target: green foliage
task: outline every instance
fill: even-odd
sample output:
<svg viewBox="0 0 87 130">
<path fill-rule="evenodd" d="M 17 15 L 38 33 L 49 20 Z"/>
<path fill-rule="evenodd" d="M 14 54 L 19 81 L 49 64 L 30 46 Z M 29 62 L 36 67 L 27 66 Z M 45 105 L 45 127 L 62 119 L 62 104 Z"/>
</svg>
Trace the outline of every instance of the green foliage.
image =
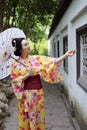
<svg viewBox="0 0 87 130">
<path fill-rule="evenodd" d="M 38 51 L 38 55 L 48 55 L 48 49 L 47 40 L 43 39 L 45 40 L 42 40 L 41 42 L 35 43 L 38 45 L 36 46 Z M 36 55 L 34 48 L 34 43 L 33 42 L 29 42 L 31 50 L 30 48 L 30 54 L 34 55 L 35 53 Z"/>
<path fill-rule="evenodd" d="M 34 52 L 38 54 L 39 47 L 38 49 L 38 42 L 40 42 L 44 40 L 42 39 L 47 39 L 46 31 L 48 27 L 49 28 L 53 18 L 53 16 L 55 12 L 57 6 L 58 0 L 2 0 L 0 1 L 1 3 L 0 10 L 0 14 L 2 19 L 0 19 L 0 32 L 3 28 L 3 30 L 9 27 L 13 26 L 21 28 L 24 32 L 26 34 L 27 38 L 29 38 L 33 41 L 34 45 Z M 2 6 L 3 8 L 3 9 L 1 8 Z M 45 54 L 45 51 L 44 52 Z"/>
<path fill-rule="evenodd" d="M 39 53 L 39 55 L 48 55 L 48 49 L 47 40 L 43 40 L 40 44 Z"/>
<path fill-rule="evenodd" d="M 4 23 L 3 28 L 6 28 L 11 26 L 15 26 L 20 28 L 23 29 L 27 36 L 29 36 L 34 41 L 39 40 L 39 37 L 38 36 L 36 36 L 39 31 L 43 36 L 43 33 L 44 30 L 42 30 L 42 32 L 40 28 L 38 28 L 40 24 L 40 26 L 44 26 L 45 28 L 51 24 L 51 21 L 53 17 L 55 10 L 57 6 L 57 0 L 28 0 L 3 0 L 4 2 L 2 3 L 4 7 L 4 16 L 3 14 Z M 35 36 L 37 37 L 32 37 Z M 40 37 L 41 38 L 41 35 Z"/>
</svg>

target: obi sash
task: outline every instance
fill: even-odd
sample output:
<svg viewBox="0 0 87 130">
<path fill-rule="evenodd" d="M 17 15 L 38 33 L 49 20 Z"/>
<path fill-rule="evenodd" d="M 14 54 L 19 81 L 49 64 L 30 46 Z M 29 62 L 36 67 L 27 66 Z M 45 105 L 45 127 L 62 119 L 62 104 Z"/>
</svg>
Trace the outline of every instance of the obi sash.
<svg viewBox="0 0 87 130">
<path fill-rule="evenodd" d="M 33 90 L 31 89 L 35 90 L 38 90 L 42 88 L 41 79 L 40 80 L 40 75 L 38 74 L 39 75 L 31 76 L 24 81 L 24 90 Z"/>
</svg>

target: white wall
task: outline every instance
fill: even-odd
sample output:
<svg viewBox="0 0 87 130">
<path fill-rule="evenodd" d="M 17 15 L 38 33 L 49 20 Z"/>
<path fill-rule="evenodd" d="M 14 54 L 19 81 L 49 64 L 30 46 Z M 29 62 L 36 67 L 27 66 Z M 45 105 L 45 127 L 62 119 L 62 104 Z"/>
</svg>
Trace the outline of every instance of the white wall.
<svg viewBox="0 0 87 130">
<path fill-rule="evenodd" d="M 68 35 L 68 49 L 76 49 L 76 29 L 86 24 L 87 24 L 87 0 L 73 0 L 69 7 L 62 18 L 56 29 L 52 35 L 49 40 L 50 43 L 50 47 L 52 43 L 53 41 L 53 39 L 55 39 L 55 43 L 58 39 L 60 42 L 60 51 L 61 49 L 60 55 L 64 54 L 63 53 L 63 38 L 67 33 Z M 75 55 L 71 58 L 69 58 L 69 74 L 66 74 L 64 70 L 63 71 L 63 66 L 61 66 L 60 70 L 64 77 L 64 82 L 65 86 L 67 86 L 69 93 L 69 100 L 72 101 L 79 106 L 81 114 L 81 116 L 82 116 L 86 123 L 87 125 L 87 93 L 77 84 L 76 79 L 77 75 L 76 64 L 76 55 Z M 52 47 L 51 47 L 50 48 L 50 54 L 52 57 Z M 57 39 L 56 37 L 56 35 L 59 35 Z"/>
</svg>

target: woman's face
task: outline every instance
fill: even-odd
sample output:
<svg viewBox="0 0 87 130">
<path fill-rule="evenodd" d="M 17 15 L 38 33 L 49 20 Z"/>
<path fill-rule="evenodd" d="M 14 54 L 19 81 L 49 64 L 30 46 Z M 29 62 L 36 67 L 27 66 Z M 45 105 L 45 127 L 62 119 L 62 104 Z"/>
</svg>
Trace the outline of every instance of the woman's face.
<svg viewBox="0 0 87 130">
<path fill-rule="evenodd" d="M 22 50 L 26 52 L 30 50 L 30 46 L 28 41 L 24 39 L 23 41 L 22 39 Z"/>
</svg>

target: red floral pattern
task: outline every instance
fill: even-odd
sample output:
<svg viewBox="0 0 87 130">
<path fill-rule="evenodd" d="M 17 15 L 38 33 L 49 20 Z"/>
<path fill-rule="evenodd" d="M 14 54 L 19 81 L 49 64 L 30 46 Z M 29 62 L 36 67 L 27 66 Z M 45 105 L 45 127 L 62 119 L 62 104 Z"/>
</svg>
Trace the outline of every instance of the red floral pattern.
<svg viewBox="0 0 87 130">
<path fill-rule="evenodd" d="M 24 90 L 24 84 L 22 80 L 24 74 L 25 75 L 27 73 L 27 69 L 21 64 L 15 61 L 12 65 L 11 68 L 11 74 L 12 84 L 13 90 L 15 94 L 18 99 L 18 107 L 19 125 L 19 130 L 45 130 L 45 124 L 44 119 L 45 121 L 44 114 L 44 100 L 43 91 L 42 89 L 38 90 Z M 59 66 L 60 65 L 56 64 L 55 63 L 56 58 L 52 58 L 44 56 L 29 56 L 27 62 L 20 58 L 19 57 L 20 62 L 22 62 L 31 67 L 32 74 L 35 75 L 40 73 L 41 74 L 43 79 L 48 82 L 53 83 L 61 82 L 62 80 L 63 79 L 61 74 L 56 71 L 58 70 L 56 70 Z"/>
</svg>

